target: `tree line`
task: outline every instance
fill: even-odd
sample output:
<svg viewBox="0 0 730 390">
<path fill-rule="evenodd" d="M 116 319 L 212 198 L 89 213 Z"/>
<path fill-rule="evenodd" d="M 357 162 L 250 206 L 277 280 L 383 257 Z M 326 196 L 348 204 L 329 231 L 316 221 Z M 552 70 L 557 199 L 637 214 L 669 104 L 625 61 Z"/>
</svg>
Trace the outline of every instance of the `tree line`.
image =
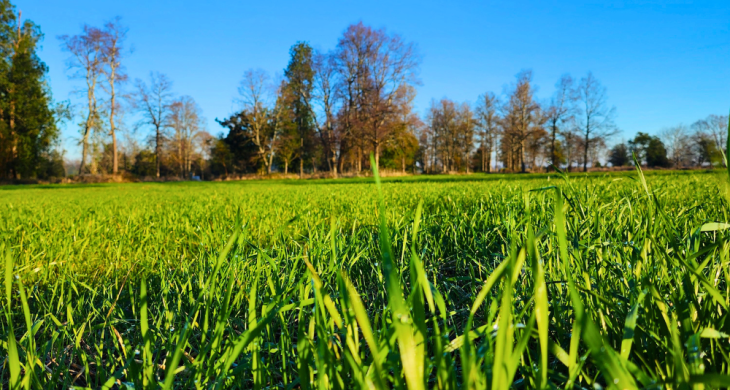
<svg viewBox="0 0 730 390">
<path fill-rule="evenodd" d="M 531 70 L 520 72 L 513 83 L 500 94 L 486 92 L 472 105 L 446 98 L 432 101 L 423 118 L 413 111 L 413 102 L 419 82 L 417 75 L 421 59 L 414 44 L 395 34 L 358 23 L 348 27 L 332 51 L 318 51 L 302 41 L 290 49 L 290 61 L 281 80 L 273 80 L 262 70 L 245 71 L 239 90 L 242 109 L 219 123 L 229 131 L 214 138 L 209 160 L 212 173 L 223 174 L 279 171 L 287 173 L 295 162 L 299 173 L 325 171 L 334 177 L 343 172 L 357 172 L 370 169 L 368 157 L 372 152 L 376 166 L 404 172 L 444 173 L 481 171 L 538 172 L 556 167 L 570 171 L 601 167 L 601 160 L 613 166 L 630 165 L 633 152 L 642 164 L 654 167 L 707 167 L 721 164 L 729 117 L 713 115 L 688 127 L 681 125 L 662 131 L 658 137 L 639 132 L 633 140 L 619 142 L 609 149 L 609 142 L 620 132 L 615 122 L 616 108 L 609 105 L 605 86 L 590 72 L 579 79 L 564 74 L 557 82 L 554 95 L 547 101 L 537 100 Z"/>
<path fill-rule="evenodd" d="M 623 166 L 631 164 L 634 155 L 639 162 L 650 167 L 670 167 L 675 168 L 708 167 L 723 166 L 725 157 L 728 131 L 730 125 L 728 116 L 710 115 L 704 119 L 699 120 L 688 126 L 682 124 L 663 129 L 658 136 L 652 136 L 641 131 L 632 139 L 626 142 L 622 141 L 613 146 L 608 153 L 608 162 L 614 166 Z"/>
<path fill-rule="evenodd" d="M 578 79 L 565 74 L 557 81 L 554 95 L 546 101 L 536 99 L 532 71 L 522 71 L 501 93 L 485 92 L 472 104 L 447 99 L 433 100 L 422 117 L 415 111 L 413 103 L 420 83 L 418 73 L 422 59 L 415 44 L 400 35 L 360 23 L 349 25 L 331 50 L 317 50 L 304 41 L 291 46 L 289 60 L 281 76 L 273 77 L 259 68 L 244 71 L 235 103 L 241 108 L 226 118 L 216 119 L 222 130 L 215 137 L 207 130 L 201 109 L 192 97 L 174 94 L 172 81 L 162 73 L 152 72 L 146 80 L 129 78 L 123 62 L 131 54 L 126 45 L 128 30 L 118 17 L 99 27 L 84 25 L 78 34 L 57 37 L 68 56 L 69 77 L 79 82 L 77 92 L 84 102 L 73 110 L 64 105 L 54 105 L 45 78 L 47 67 L 38 59 L 34 49 L 42 36 L 38 27 L 27 20 L 22 26 L 10 2 L 2 1 L 0 38 L 3 42 L 0 69 L 0 167 L 5 178 L 46 177 L 70 174 L 125 174 L 147 177 L 209 178 L 250 174 L 321 174 L 333 177 L 370 170 L 370 154 L 381 169 L 416 173 L 495 172 L 538 172 L 556 168 L 585 171 L 606 162 L 612 166 L 630 165 L 632 153 L 643 164 L 655 167 L 704 167 L 722 164 L 728 116 L 712 115 L 689 126 L 678 125 L 653 136 L 640 132 L 632 139 L 608 145 L 619 132 L 615 122 L 616 109 L 608 103 L 606 89 L 591 72 Z M 75 117 L 79 130 L 80 160 L 64 167 L 57 146 L 59 121 Z"/>
<path fill-rule="evenodd" d="M 84 25 L 80 34 L 59 36 L 62 48 L 70 54 L 68 62 L 70 77 L 81 81 L 79 92 L 83 95 L 85 103 L 78 111 L 81 120 L 79 124 L 81 155 L 76 172 L 80 174 L 118 174 L 123 172 L 152 177 L 172 176 L 189 177 L 195 170 L 205 168 L 206 142 L 210 137 L 205 130 L 205 121 L 200 108 L 193 98 L 185 95 L 179 96 L 173 93 L 173 83 L 165 74 L 151 71 L 147 81 L 137 78 L 131 84 L 122 60 L 130 53 L 124 46 L 128 30 L 118 17 L 101 27 Z M 121 132 L 126 138 L 126 142 L 119 142 L 120 130 L 124 130 L 125 118 L 128 114 L 137 119 L 131 128 Z M 140 128 L 148 135 L 141 145 L 134 135 Z"/>
</svg>

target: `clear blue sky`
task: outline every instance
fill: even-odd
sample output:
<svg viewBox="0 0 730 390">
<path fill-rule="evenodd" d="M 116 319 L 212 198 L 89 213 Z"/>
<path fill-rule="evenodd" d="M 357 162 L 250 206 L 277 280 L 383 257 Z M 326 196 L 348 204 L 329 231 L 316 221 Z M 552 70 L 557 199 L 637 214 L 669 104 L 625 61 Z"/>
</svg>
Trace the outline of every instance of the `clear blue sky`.
<svg viewBox="0 0 730 390">
<path fill-rule="evenodd" d="M 568 72 L 578 79 L 590 70 L 608 89 L 609 103 L 616 106 L 621 134 L 617 138 L 629 138 L 639 131 L 655 133 L 665 127 L 681 123 L 689 124 L 710 114 L 726 114 L 730 108 L 730 3 L 726 1 L 595 1 L 590 4 L 568 1 L 349 1 L 245 1 L 133 0 L 117 1 L 95 0 L 14 0 L 24 17 L 38 23 L 45 34 L 41 56 L 50 68 L 50 80 L 55 100 L 80 100 L 71 93 L 80 81 L 68 80 L 65 61 L 68 54 L 61 51 L 57 35 L 79 33 L 83 24 L 100 25 L 119 14 L 129 29 L 128 44 L 135 49 L 125 62 L 131 78 L 146 77 L 150 71 L 160 71 L 173 78 L 175 93 L 190 95 L 200 104 L 208 121 L 208 131 L 215 135 L 223 129 L 213 121 L 233 112 L 238 83 L 245 69 L 260 67 L 275 75 L 287 65 L 289 47 L 301 39 L 320 49 L 332 49 L 348 24 L 360 21 L 375 27 L 383 27 L 417 43 L 423 58 L 420 74 L 423 84 L 418 90 L 417 109 L 422 113 L 432 98 L 448 97 L 455 100 L 472 102 L 485 91 L 501 93 L 521 69 L 532 69 L 540 100 L 549 98 L 560 75 Z M 67 126 L 63 133 L 69 158 L 79 154 L 70 137 L 78 135 L 76 126 Z"/>
</svg>

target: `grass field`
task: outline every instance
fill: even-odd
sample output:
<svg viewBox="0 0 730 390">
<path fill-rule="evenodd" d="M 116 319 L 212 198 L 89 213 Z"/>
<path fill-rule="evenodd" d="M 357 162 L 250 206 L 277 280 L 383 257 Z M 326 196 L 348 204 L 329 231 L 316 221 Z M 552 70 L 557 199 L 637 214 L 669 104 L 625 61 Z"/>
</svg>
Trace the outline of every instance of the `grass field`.
<svg viewBox="0 0 730 390">
<path fill-rule="evenodd" d="M 120 388 L 385 389 L 526 388 L 705 389 L 730 387 L 729 254 L 727 173 L 707 172 L 646 174 L 624 172 L 563 177 L 519 175 L 409 178 L 384 180 L 380 189 L 370 180 L 189 183 L 14 187 L 0 188 L 0 253 L 4 260 L 2 302 L 4 314 L 0 319 L 0 385 L 4 388 Z"/>
</svg>

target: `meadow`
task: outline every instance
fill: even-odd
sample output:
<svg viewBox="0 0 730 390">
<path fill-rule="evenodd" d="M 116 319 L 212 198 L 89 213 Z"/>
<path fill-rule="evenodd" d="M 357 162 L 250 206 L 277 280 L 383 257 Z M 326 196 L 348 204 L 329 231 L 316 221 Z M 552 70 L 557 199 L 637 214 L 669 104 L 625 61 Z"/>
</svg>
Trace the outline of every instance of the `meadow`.
<svg viewBox="0 0 730 390">
<path fill-rule="evenodd" d="M 0 388 L 209 389 L 410 389 L 705 389 L 730 387 L 730 306 L 727 172 L 668 172 L 645 175 L 638 171 L 582 175 L 474 175 L 457 178 L 423 177 L 383 180 L 285 181 L 0 187 L 0 254 L 3 260 L 2 315 L 0 319 Z"/>
</svg>

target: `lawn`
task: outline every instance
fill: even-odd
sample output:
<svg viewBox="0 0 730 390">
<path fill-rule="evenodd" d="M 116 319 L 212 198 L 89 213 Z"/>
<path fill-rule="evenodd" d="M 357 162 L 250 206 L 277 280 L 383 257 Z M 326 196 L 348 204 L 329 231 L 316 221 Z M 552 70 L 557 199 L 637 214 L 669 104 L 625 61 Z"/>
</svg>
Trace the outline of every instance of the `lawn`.
<svg viewBox="0 0 730 390">
<path fill-rule="evenodd" d="M 372 178 L 311 181 L 255 181 L 212 183 L 152 183 L 0 187 L 0 254 L 4 259 L 2 300 L 5 314 L 0 319 L 0 386 L 36 388 L 236 388 L 323 389 L 588 388 L 714 388 L 730 386 L 729 262 L 727 174 L 718 172 L 665 172 L 657 173 L 618 172 L 583 175 L 486 175 L 385 178 L 379 191 Z"/>
</svg>

